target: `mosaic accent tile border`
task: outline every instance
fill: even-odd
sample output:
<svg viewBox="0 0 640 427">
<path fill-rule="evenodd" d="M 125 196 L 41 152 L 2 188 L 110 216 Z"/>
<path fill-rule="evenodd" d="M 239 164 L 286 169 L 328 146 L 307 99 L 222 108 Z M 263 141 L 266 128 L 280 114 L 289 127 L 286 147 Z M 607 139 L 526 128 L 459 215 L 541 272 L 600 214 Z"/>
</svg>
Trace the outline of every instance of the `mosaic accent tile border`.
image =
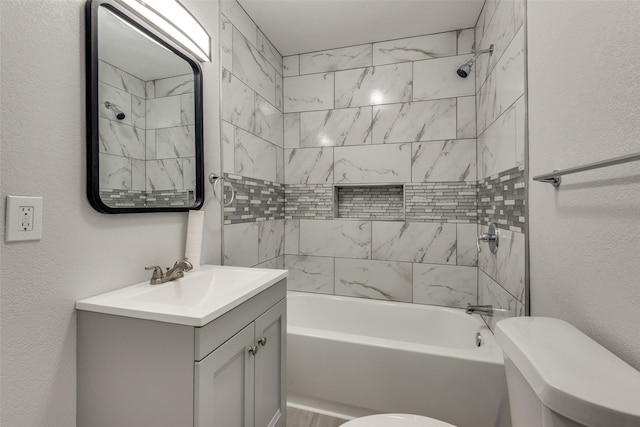
<svg viewBox="0 0 640 427">
<path fill-rule="evenodd" d="M 315 185 L 309 184 L 293 184 L 285 186 L 285 196 L 286 200 L 285 209 L 285 215 L 286 219 L 333 219 L 334 200 L 332 184 L 319 184 Z"/>
<path fill-rule="evenodd" d="M 139 208 L 150 207 L 154 208 L 163 207 L 185 207 L 193 205 L 194 201 L 194 196 L 192 191 L 186 190 L 157 190 L 151 191 L 108 189 L 102 189 L 100 193 L 101 200 L 108 206 L 112 207 L 133 208 Z"/>
<path fill-rule="evenodd" d="M 226 180 L 233 185 L 236 193 L 235 199 L 232 205 L 224 207 L 224 224 L 232 224 L 267 220 L 284 219 L 284 208 L 285 194 L 284 185 L 279 183 L 229 174 L 225 174 Z M 231 190 L 229 186 L 225 185 L 225 199 L 228 200 L 231 196 Z"/>
<path fill-rule="evenodd" d="M 374 186 L 336 186 L 335 192 L 336 196 L 337 218 L 345 218 L 379 220 L 404 220 L 404 194 L 402 185 L 376 185 Z"/>
<path fill-rule="evenodd" d="M 477 186 L 475 182 L 462 182 L 456 183 L 444 182 L 442 183 L 416 183 L 406 184 L 405 188 L 406 210 L 406 221 L 461 223 L 477 223 Z"/>
<path fill-rule="evenodd" d="M 524 232 L 525 222 L 525 192 L 524 169 L 521 167 L 516 167 L 485 179 L 479 181 L 478 211 L 479 223 L 483 225 L 487 225 L 491 222 L 495 222 L 498 227 L 518 232 Z"/>
</svg>

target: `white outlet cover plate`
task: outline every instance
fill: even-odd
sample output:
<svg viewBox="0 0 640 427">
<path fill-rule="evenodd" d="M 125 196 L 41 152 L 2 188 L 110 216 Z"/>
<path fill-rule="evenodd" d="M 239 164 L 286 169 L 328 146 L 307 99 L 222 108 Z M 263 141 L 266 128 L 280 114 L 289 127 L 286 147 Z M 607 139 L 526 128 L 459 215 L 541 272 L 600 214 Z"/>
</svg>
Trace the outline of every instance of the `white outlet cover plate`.
<svg viewBox="0 0 640 427">
<path fill-rule="evenodd" d="M 5 242 L 21 241 L 41 240 L 42 236 L 43 197 L 19 196 L 15 196 L 7 195 L 5 229 Z M 20 228 L 21 218 L 21 207 L 28 206 L 33 207 L 33 230 L 25 231 Z"/>
</svg>

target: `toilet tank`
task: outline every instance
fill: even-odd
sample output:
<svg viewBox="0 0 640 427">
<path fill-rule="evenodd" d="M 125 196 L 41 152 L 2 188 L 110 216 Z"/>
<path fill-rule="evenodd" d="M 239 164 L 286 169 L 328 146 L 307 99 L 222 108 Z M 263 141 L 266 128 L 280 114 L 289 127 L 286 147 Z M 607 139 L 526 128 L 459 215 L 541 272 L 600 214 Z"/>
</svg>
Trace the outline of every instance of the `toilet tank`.
<svg viewBox="0 0 640 427">
<path fill-rule="evenodd" d="M 629 365 L 568 323 L 558 319 L 539 317 L 519 317 L 500 320 L 496 326 L 496 338 L 505 355 L 505 366 L 513 427 L 640 427 L 640 372 Z"/>
</svg>

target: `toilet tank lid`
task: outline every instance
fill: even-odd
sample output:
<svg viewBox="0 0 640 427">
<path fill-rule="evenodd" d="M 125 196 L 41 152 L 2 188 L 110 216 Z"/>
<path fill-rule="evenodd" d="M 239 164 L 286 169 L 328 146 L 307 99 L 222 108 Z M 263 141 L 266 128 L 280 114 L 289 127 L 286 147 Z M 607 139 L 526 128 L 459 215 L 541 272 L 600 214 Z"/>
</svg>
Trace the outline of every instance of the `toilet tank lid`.
<svg viewBox="0 0 640 427">
<path fill-rule="evenodd" d="M 640 372 L 623 361 L 567 322 L 557 319 L 541 317 L 520 317 L 500 320 L 496 326 L 496 339 L 505 354 L 521 372 L 543 404 L 556 412 L 588 427 L 632 426 L 640 426 Z"/>
</svg>

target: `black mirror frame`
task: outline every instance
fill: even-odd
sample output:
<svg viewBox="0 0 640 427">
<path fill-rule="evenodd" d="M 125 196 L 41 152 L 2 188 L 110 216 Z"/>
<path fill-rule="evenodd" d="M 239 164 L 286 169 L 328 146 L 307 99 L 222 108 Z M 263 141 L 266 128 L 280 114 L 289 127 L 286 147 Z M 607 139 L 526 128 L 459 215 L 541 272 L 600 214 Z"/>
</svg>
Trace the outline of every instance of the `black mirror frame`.
<svg viewBox="0 0 640 427">
<path fill-rule="evenodd" d="M 129 213 L 165 212 L 181 212 L 200 209 L 204 203 L 204 161 L 203 138 L 203 105 L 202 72 L 198 61 L 160 33 L 142 23 L 112 0 L 88 0 L 85 7 L 86 21 L 86 50 L 85 54 L 86 80 L 87 164 L 87 195 L 89 202 L 93 208 L 102 213 L 114 214 Z M 98 88 L 98 9 L 101 5 L 133 26 L 157 41 L 190 64 L 194 73 L 195 133 L 195 162 L 196 178 L 195 201 L 193 205 L 188 207 L 125 207 L 119 208 L 106 205 L 100 197 L 99 161 Z"/>
</svg>

